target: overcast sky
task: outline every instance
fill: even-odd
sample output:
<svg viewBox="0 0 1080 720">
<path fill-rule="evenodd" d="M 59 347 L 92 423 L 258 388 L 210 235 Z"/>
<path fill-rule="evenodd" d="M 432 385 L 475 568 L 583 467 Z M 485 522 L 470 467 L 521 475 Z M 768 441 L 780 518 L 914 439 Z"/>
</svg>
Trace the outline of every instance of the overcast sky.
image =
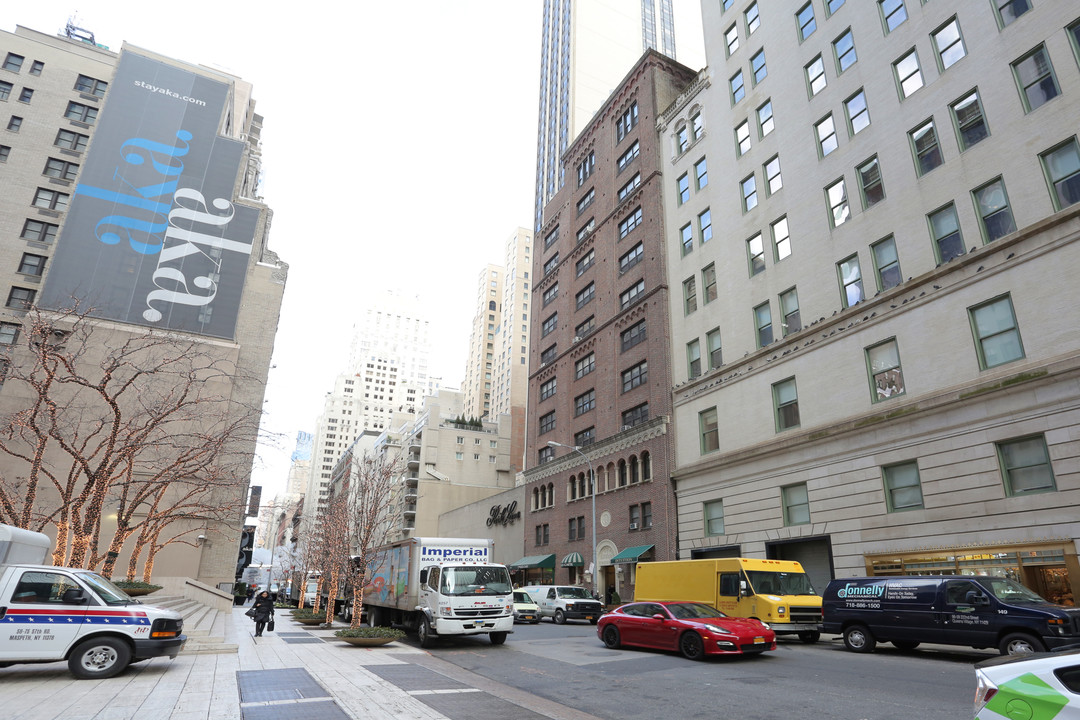
<svg viewBox="0 0 1080 720">
<path fill-rule="evenodd" d="M 505 241 L 518 226 L 528 227 L 532 218 L 542 0 L 432 0 L 293 4 L 285 6 L 206 0 L 160 5 L 124 0 L 95 0 L 74 4 L 46 0 L 7 8 L 3 29 L 14 32 L 16 24 L 48 33 L 60 33 L 71 15 L 101 43 L 118 52 L 124 41 L 182 60 L 224 69 L 252 83 L 258 111 L 264 118 L 262 195 L 274 213 L 269 245 L 290 267 L 265 402 L 264 428 L 283 437 L 278 447 L 261 447 L 251 483 L 264 486 L 264 498 L 283 488 L 294 438 L 298 430 L 311 431 L 334 379 L 345 367 L 352 327 L 366 303 L 391 289 L 414 289 L 428 308 L 432 326 L 432 373 L 456 388 L 462 378 L 475 300 L 475 278 L 486 263 L 503 261 Z M 678 60 L 695 69 L 704 67 L 699 0 L 675 0 Z M 638 7 L 640 0 L 619 0 Z"/>
</svg>

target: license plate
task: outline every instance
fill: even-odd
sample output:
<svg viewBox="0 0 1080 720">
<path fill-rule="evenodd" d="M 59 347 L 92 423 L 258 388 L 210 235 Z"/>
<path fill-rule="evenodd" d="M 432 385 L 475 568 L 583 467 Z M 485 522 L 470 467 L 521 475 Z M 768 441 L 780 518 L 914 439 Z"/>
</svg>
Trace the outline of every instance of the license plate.
<svg viewBox="0 0 1080 720">
<path fill-rule="evenodd" d="M 590 615 L 586 615 L 585 619 L 590 621 L 592 620 L 594 616 Z"/>
<path fill-rule="evenodd" d="M 534 616 L 532 615 L 523 615 L 521 616 L 523 619 L 530 620 L 534 619 Z"/>
<path fill-rule="evenodd" d="M 754 638 L 754 644 L 759 644 L 764 643 L 764 638 L 760 636 Z"/>
</svg>

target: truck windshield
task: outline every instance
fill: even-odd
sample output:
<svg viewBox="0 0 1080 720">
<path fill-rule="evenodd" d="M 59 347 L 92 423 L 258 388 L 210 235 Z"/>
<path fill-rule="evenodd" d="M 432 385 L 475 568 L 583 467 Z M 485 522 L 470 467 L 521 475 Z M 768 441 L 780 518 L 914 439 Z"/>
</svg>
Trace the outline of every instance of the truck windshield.
<svg viewBox="0 0 1080 720">
<path fill-rule="evenodd" d="M 95 573 L 83 572 L 78 573 L 78 578 L 92 588 L 107 605 L 119 605 L 136 604 L 140 602 L 134 599 L 129 596 L 121 589 L 105 578 Z"/>
<path fill-rule="evenodd" d="M 816 595 L 809 578 L 805 573 L 762 571 L 745 571 L 755 594 L 792 595 Z"/>
<path fill-rule="evenodd" d="M 1014 581 L 1005 578 L 993 577 L 979 577 L 977 582 L 988 587 L 995 596 L 1002 602 L 1011 603 L 1049 604 L 1049 602 L 1028 588 Z"/>
<path fill-rule="evenodd" d="M 444 567 L 441 574 L 440 593 L 449 596 L 476 595 L 504 595 L 513 592 L 508 571 L 505 567 L 479 566 Z"/>
<path fill-rule="evenodd" d="M 558 588 L 558 597 L 572 599 L 593 599 L 592 596 L 587 589 L 580 587 L 568 587 L 564 588 Z"/>
</svg>

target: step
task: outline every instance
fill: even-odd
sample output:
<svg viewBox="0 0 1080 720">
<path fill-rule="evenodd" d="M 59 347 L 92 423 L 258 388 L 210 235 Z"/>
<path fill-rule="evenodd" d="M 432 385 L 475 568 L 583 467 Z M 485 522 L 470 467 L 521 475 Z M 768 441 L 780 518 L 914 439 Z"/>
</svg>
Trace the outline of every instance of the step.
<svg viewBox="0 0 1080 720">
<path fill-rule="evenodd" d="M 200 642 L 189 639 L 179 654 L 184 655 L 234 654 L 238 652 L 238 644 L 233 643 L 215 642 Z"/>
</svg>

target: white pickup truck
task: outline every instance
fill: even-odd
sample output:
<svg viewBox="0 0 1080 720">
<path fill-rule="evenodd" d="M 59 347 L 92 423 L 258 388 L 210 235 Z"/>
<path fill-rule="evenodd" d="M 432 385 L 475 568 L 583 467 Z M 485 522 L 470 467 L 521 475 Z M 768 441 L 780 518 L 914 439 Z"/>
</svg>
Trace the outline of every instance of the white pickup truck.
<svg viewBox="0 0 1080 720">
<path fill-rule="evenodd" d="M 159 656 L 176 657 L 187 639 L 182 633 L 183 619 L 177 612 L 143 604 L 131 598 L 105 578 L 89 570 L 42 565 L 50 551 L 52 543 L 46 535 L 0 524 L 0 668 L 16 664 L 67 661 L 70 671 L 78 678 L 108 678 L 120 673 L 132 662 Z"/>
</svg>

